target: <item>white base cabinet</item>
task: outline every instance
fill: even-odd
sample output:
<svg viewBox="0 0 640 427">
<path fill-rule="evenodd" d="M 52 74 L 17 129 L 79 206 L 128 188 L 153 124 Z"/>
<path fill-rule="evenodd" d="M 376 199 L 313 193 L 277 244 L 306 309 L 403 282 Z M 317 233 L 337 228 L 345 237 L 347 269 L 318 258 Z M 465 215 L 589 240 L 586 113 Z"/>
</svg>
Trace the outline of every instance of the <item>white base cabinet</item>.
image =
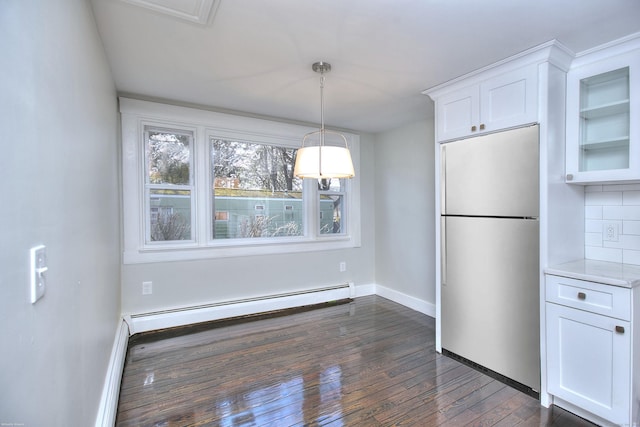
<svg viewBox="0 0 640 427">
<path fill-rule="evenodd" d="M 553 397 L 554 404 L 573 411 L 577 408 L 585 412 L 579 414 L 601 425 L 630 426 L 640 426 L 638 415 L 638 394 L 633 389 L 633 378 L 638 376 L 633 362 L 634 352 L 634 332 L 637 336 L 633 323 L 633 289 L 555 276 L 546 275 L 546 314 L 547 390 Z"/>
<path fill-rule="evenodd" d="M 547 318 L 547 346 L 549 357 L 547 368 L 549 377 L 548 392 L 612 422 L 621 425 L 628 421 L 629 391 L 630 335 L 616 332 L 616 327 L 622 324 L 625 331 L 629 331 L 629 322 L 620 322 L 615 319 L 554 304 L 547 304 L 546 312 Z"/>
</svg>

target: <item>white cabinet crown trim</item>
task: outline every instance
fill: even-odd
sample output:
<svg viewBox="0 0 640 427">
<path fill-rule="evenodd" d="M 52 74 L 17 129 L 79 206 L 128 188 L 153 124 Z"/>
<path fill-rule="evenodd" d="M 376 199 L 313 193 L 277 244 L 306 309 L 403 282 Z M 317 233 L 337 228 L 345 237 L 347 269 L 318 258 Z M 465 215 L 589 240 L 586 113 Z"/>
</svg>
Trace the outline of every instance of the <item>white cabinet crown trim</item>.
<svg viewBox="0 0 640 427">
<path fill-rule="evenodd" d="M 575 54 L 575 58 L 571 64 L 572 69 L 606 58 L 626 53 L 633 50 L 640 48 L 640 32 L 615 40 Z"/>
<path fill-rule="evenodd" d="M 564 71 L 568 71 L 574 57 L 574 53 L 561 43 L 556 40 L 552 40 L 487 66 L 463 75 L 456 78 L 423 91 L 422 93 L 429 96 L 434 100 L 444 93 L 466 86 L 477 84 L 484 80 L 490 75 L 495 75 L 521 67 L 533 64 L 548 62 Z"/>
</svg>

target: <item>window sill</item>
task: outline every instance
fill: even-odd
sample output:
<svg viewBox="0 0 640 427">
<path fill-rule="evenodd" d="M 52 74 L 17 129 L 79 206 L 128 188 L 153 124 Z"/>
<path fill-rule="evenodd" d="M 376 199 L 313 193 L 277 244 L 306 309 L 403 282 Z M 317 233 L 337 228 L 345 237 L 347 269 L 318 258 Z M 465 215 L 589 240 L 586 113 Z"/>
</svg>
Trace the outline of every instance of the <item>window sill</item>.
<svg viewBox="0 0 640 427">
<path fill-rule="evenodd" d="M 148 248 L 136 250 L 125 250 L 123 256 L 123 264 L 137 264 L 163 262 L 184 261 L 251 256 L 307 252 L 354 248 L 360 246 L 360 242 L 350 236 L 320 238 L 315 240 L 303 240 L 294 242 L 278 243 L 255 243 L 219 246 L 195 247 L 157 248 Z"/>
</svg>

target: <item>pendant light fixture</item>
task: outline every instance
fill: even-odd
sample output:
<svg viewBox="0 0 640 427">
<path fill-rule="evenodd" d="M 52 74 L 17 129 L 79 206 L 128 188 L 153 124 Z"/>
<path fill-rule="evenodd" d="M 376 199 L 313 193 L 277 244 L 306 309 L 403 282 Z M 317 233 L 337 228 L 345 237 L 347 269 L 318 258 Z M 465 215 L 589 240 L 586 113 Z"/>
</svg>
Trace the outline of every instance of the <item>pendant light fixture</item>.
<svg viewBox="0 0 640 427">
<path fill-rule="evenodd" d="M 308 133 L 303 137 L 302 146 L 297 152 L 294 170 L 294 176 L 301 178 L 327 179 L 334 178 L 351 178 L 355 175 L 352 160 L 345 136 L 340 133 L 324 129 L 324 98 L 323 93 L 324 89 L 325 73 L 331 71 L 331 64 L 324 62 L 317 62 L 312 65 L 313 71 L 320 73 L 321 126 L 320 130 L 315 131 Z M 344 146 L 325 145 L 325 137 L 327 134 L 338 135 L 342 140 Z M 309 145 L 314 136 L 318 138 L 317 145 Z"/>
</svg>

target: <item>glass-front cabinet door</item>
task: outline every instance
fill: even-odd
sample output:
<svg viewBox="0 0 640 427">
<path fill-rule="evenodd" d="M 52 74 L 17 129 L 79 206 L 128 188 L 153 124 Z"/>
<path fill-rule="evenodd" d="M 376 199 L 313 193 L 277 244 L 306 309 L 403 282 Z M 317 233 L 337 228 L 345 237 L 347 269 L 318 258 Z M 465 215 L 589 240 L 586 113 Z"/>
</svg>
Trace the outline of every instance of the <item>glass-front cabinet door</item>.
<svg viewBox="0 0 640 427">
<path fill-rule="evenodd" d="M 567 80 L 567 100 L 566 181 L 570 183 L 583 183 L 631 181 L 640 181 L 640 154 L 638 136 L 640 113 L 638 94 L 638 73 L 640 73 L 640 51 L 630 54 L 621 55 L 579 67 L 570 71 Z"/>
<path fill-rule="evenodd" d="M 580 106 L 579 117 L 580 121 L 579 138 L 579 172 L 588 171 L 625 169 L 629 167 L 629 66 L 613 71 L 585 78 L 580 81 Z"/>
</svg>

